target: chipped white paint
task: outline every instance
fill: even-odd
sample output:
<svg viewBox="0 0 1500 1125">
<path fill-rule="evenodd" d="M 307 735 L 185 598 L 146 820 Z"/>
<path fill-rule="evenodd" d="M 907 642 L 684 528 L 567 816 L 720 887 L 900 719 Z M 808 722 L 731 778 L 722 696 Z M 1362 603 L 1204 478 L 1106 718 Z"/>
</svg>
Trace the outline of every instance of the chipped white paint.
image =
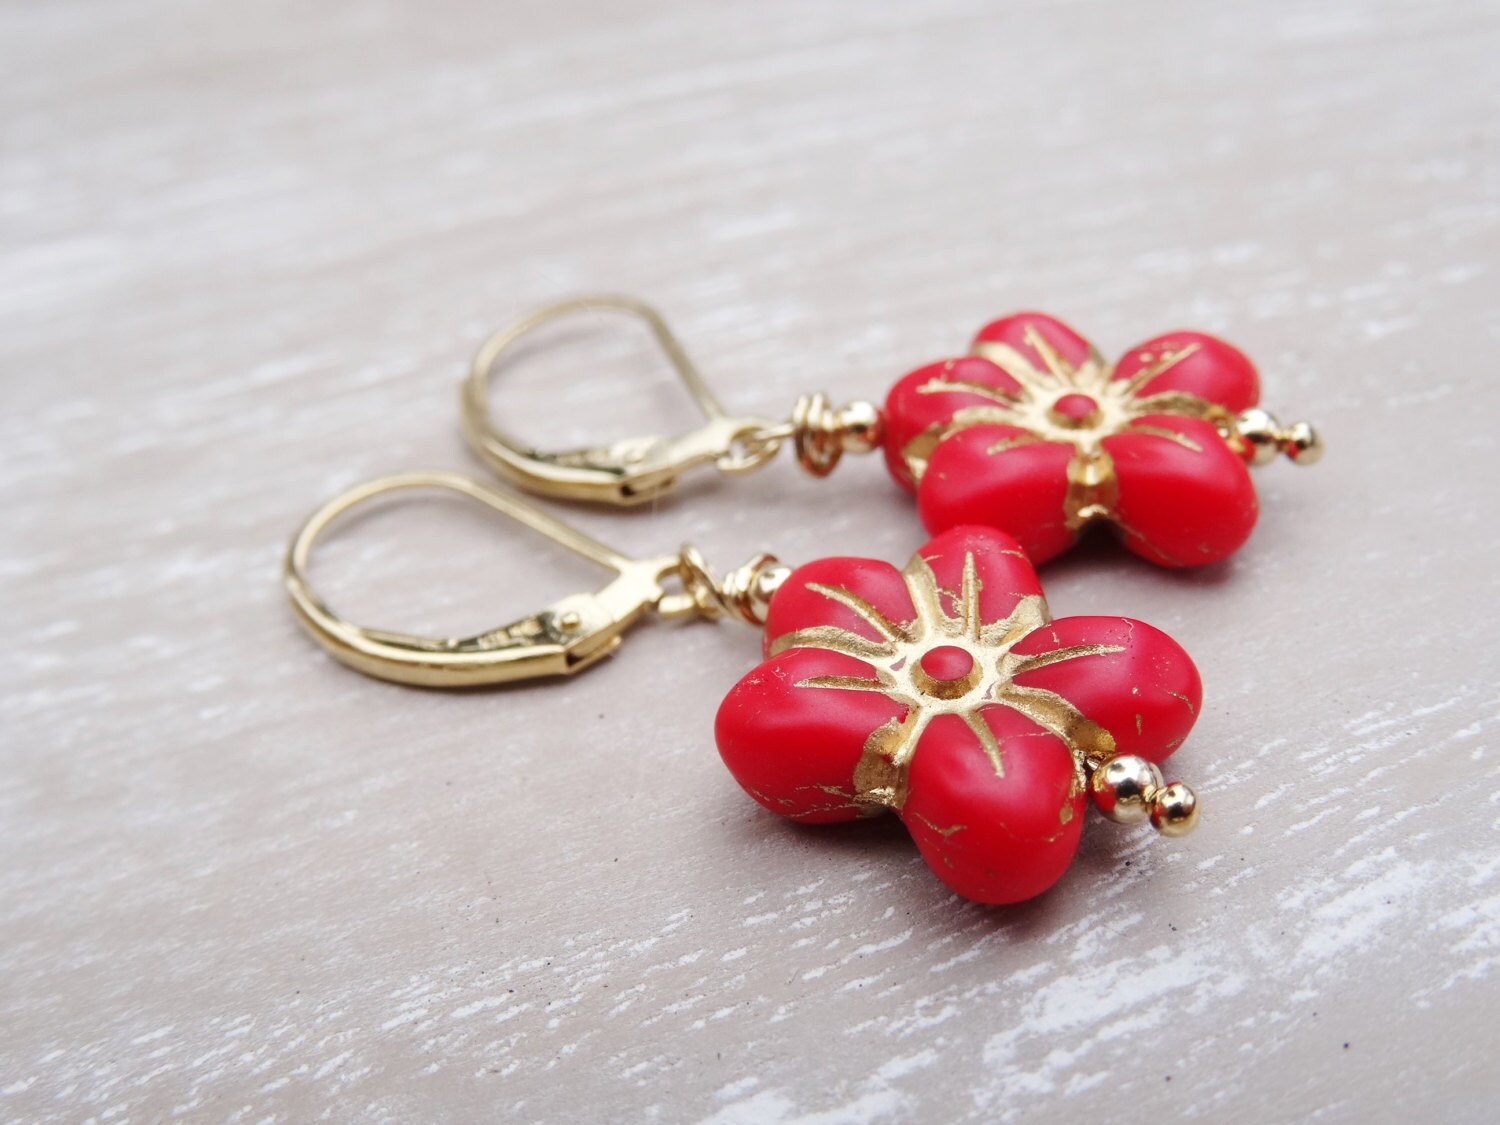
<svg viewBox="0 0 1500 1125">
<path fill-rule="evenodd" d="M 1494 490 L 1500 171 L 1491 5 L 1358 0 L 1231 5 L 753 2 L 688 6 L 263 4 L 61 0 L 0 11 L 7 97 L 0 179 L 0 465 L 7 481 L 0 569 L 8 634 L 0 820 L 0 1121 L 609 1120 L 709 1121 L 1493 1119 L 1500 1107 L 1493 1015 L 1500 994 L 1499 511 Z M 554 295 L 604 288 L 659 301 L 731 406 L 773 413 L 807 389 L 868 396 L 1005 308 L 1054 307 L 1111 350 L 1182 323 L 1224 331 L 1262 360 L 1272 407 L 1324 423 L 1331 454 L 1315 471 L 1263 470 L 1263 524 L 1240 560 L 1218 572 L 1172 577 L 1108 552 L 1058 562 L 1046 579 L 1059 612 L 1127 612 L 1169 629 L 1196 655 L 1208 685 L 1204 715 L 1175 767 L 1209 802 L 1202 829 L 1182 843 L 1094 823 L 1068 881 L 1041 901 L 1004 912 L 968 906 L 942 891 L 891 823 L 824 833 L 774 822 L 734 790 L 710 746 L 715 702 L 756 656 L 755 637 L 734 627 L 643 628 L 613 661 L 568 684 L 465 696 L 398 690 L 339 670 L 296 634 L 274 581 L 284 537 L 316 499 L 366 473 L 421 464 L 460 465 L 455 383 L 477 338 L 505 317 Z M 593 574 L 460 508 L 402 505 L 364 520 L 329 548 L 325 572 L 352 611 L 410 628 L 483 627 L 532 610 Z M 628 551 L 659 551 L 689 537 L 725 563 L 764 545 L 793 560 L 830 549 L 904 558 L 920 538 L 910 509 L 868 459 L 820 486 L 783 466 L 625 517 L 583 512 L 577 520 Z M 527 432 L 563 442 L 692 414 L 640 349 L 584 330 L 509 377 L 503 399 Z"/>
</svg>

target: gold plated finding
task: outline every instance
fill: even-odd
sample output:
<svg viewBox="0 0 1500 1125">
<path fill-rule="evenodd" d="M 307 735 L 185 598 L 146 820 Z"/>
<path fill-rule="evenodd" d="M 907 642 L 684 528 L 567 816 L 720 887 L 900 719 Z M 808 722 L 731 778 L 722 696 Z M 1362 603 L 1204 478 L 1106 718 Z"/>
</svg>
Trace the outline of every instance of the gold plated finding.
<svg viewBox="0 0 1500 1125">
<path fill-rule="evenodd" d="M 626 506 L 649 502 L 674 488 L 682 472 L 709 463 L 728 475 L 754 470 L 773 458 L 784 442 L 791 439 L 800 465 L 813 476 L 827 476 L 845 451 L 869 451 L 879 447 L 883 426 L 878 405 L 858 401 L 835 411 L 823 395 L 804 395 L 788 421 L 727 414 L 657 310 L 631 297 L 604 295 L 567 300 L 542 308 L 491 336 L 477 351 L 462 392 L 463 427 L 471 447 L 489 468 L 526 491 L 562 499 L 594 501 Z M 565 317 L 613 311 L 642 320 L 706 419 L 701 426 L 682 434 L 632 437 L 615 443 L 559 452 L 545 452 L 518 439 L 493 424 L 488 403 L 489 386 L 505 353 L 517 340 L 540 326 Z"/>
<path fill-rule="evenodd" d="M 1198 802 L 1194 791 L 1184 784 L 1177 781 L 1164 787 L 1155 795 L 1151 808 L 1150 819 L 1154 828 L 1164 836 L 1173 837 L 1186 836 L 1196 826 L 1198 818 Z"/>
<path fill-rule="evenodd" d="M 650 611 L 663 618 L 735 616 L 751 624 L 762 624 L 770 594 L 789 570 L 770 555 L 760 555 L 719 583 L 694 548 L 687 546 L 675 554 L 643 559 L 628 558 L 506 491 L 459 473 L 433 470 L 394 474 L 357 485 L 324 504 L 307 519 L 291 542 L 284 564 L 284 582 L 298 620 L 337 660 L 361 672 L 385 680 L 430 687 L 476 686 L 571 674 L 590 666 L 619 647 L 623 633 Z M 615 573 L 615 578 L 597 592 L 571 595 L 515 623 L 467 637 L 429 638 L 358 626 L 337 615 L 313 590 L 307 576 L 308 559 L 315 541 L 336 518 L 372 498 L 409 489 L 442 489 L 468 496 Z M 681 586 L 681 591 L 668 591 L 671 579 Z"/>
<path fill-rule="evenodd" d="M 1309 466 L 1321 459 L 1323 452 L 1322 440 L 1316 428 L 1309 422 L 1299 421 L 1283 427 L 1276 416 L 1263 408 L 1255 407 L 1242 412 L 1234 419 L 1230 437 L 1245 442 L 1249 449 L 1251 462 L 1256 465 L 1269 464 L 1280 452 L 1296 464 Z"/>
<path fill-rule="evenodd" d="M 1196 825 L 1198 817 L 1197 795 L 1181 782 L 1166 783 L 1158 767 L 1147 759 L 1133 755 L 1118 755 L 1105 758 L 1093 766 L 1090 774 L 1089 787 L 1095 807 L 1109 819 L 1121 824 L 1139 824 L 1149 819 L 1154 828 L 1163 835 L 1173 837 L 1186 836 Z"/>
</svg>

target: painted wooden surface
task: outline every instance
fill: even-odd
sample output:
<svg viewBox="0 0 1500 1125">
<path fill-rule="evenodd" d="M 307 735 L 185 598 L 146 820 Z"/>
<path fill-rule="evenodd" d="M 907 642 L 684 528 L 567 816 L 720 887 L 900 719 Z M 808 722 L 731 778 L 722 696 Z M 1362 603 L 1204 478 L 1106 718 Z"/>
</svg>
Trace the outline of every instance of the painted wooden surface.
<svg viewBox="0 0 1500 1125">
<path fill-rule="evenodd" d="M 1493 1120 L 1500 1098 L 1495 1015 L 1500 977 L 1496 439 L 1500 224 L 1500 11 L 1486 2 L 1051 3 L 398 5 L 56 0 L 4 7 L 0 291 L 5 659 L 0 837 L 0 1119 L 20 1121 L 587 1120 Z M 636 292 L 661 304 L 732 409 L 780 414 L 803 389 L 871 397 L 911 365 L 955 350 L 984 319 L 1019 306 L 1055 309 L 1112 351 L 1169 326 L 1220 330 L 1260 359 L 1272 408 L 1322 422 L 1331 452 L 1316 470 L 1261 470 L 1262 526 L 1232 566 L 1173 576 L 1102 550 L 1044 573 L 1056 612 L 1134 614 L 1175 633 L 1203 668 L 1207 706 L 1175 769 L 1208 803 L 1199 833 L 1178 843 L 1095 822 L 1070 878 L 1040 902 L 1007 911 L 966 906 L 939 887 L 894 825 L 819 832 L 775 822 L 735 790 L 710 743 L 716 701 L 757 656 L 743 626 L 643 626 L 611 662 L 570 683 L 457 695 L 394 688 L 339 669 L 296 630 L 276 581 L 284 540 L 314 502 L 363 475 L 417 465 L 472 467 L 457 432 L 456 380 L 485 331 L 552 297 L 599 289 Z M 456 505 L 403 503 L 360 521 L 330 546 L 317 571 L 347 611 L 387 625 L 455 630 L 499 624 L 595 579 L 591 571 Z M 836 550 L 902 559 L 922 540 L 913 513 L 872 458 L 815 484 L 786 463 L 735 482 L 702 482 L 650 513 L 575 512 L 577 522 L 628 551 L 663 552 L 689 537 L 724 567 L 765 546 L 793 561 Z M 601 322 L 542 340 L 498 393 L 524 431 L 557 443 L 691 418 L 640 340 Z"/>
</svg>

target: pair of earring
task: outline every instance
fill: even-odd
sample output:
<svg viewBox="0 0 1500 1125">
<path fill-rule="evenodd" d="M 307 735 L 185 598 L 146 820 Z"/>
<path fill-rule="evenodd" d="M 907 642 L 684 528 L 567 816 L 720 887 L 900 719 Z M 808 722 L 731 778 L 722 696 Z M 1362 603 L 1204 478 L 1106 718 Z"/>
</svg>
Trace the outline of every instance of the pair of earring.
<svg viewBox="0 0 1500 1125">
<path fill-rule="evenodd" d="M 958 894 L 983 903 L 1011 903 L 1042 893 L 1062 876 L 1078 846 L 1087 803 L 1118 823 L 1150 822 L 1167 837 L 1187 834 L 1198 820 L 1198 801 L 1187 785 L 1165 782 L 1159 766 L 1187 737 L 1201 706 L 1201 680 L 1188 654 L 1162 631 L 1125 617 L 1051 617 L 1033 566 L 1067 550 L 1092 524 L 1113 524 L 1127 550 L 1167 567 L 1208 563 L 1227 557 L 1249 537 L 1258 509 L 1247 467 L 1284 454 L 1305 465 L 1322 454 L 1316 431 L 1304 422 L 1285 427 L 1260 408 L 1257 371 L 1235 347 L 1203 333 L 1171 332 L 1132 349 L 1113 367 L 1060 320 L 1029 312 L 997 320 L 980 330 L 968 355 L 923 366 L 897 381 L 883 408 L 867 402 L 835 408 L 823 394 L 803 395 L 787 421 L 727 415 L 656 311 L 628 298 L 588 298 L 548 307 L 491 337 L 479 350 L 463 391 L 464 429 L 476 453 L 498 473 L 531 493 L 631 506 L 661 496 L 695 465 L 742 473 L 766 463 L 787 443 L 810 475 L 826 477 L 845 453 L 883 451 L 895 479 L 913 493 L 932 539 L 901 569 L 877 560 L 833 556 L 792 568 L 764 553 L 719 579 L 694 547 L 645 560 L 626 557 L 506 490 L 458 473 L 414 471 L 353 487 L 312 514 L 292 541 L 284 573 L 298 619 L 339 661 L 375 677 L 425 686 L 474 686 L 574 673 L 613 652 L 643 616 L 735 618 L 764 629 L 764 660 L 732 689 L 717 712 L 716 743 L 733 777 L 764 808 L 803 823 L 833 823 L 894 811 L 937 876 Z M 314 541 L 339 514 L 377 495 L 408 488 L 442 488 L 471 497 L 615 573 L 603 590 L 570 596 L 516 623 L 465 638 L 432 639 L 364 628 L 338 617 L 307 584 L 306 565 Z M 624 312 L 644 321 L 706 417 L 694 431 L 559 453 L 538 451 L 491 422 L 488 387 L 509 345 L 541 324 L 573 313 Z"/>
</svg>

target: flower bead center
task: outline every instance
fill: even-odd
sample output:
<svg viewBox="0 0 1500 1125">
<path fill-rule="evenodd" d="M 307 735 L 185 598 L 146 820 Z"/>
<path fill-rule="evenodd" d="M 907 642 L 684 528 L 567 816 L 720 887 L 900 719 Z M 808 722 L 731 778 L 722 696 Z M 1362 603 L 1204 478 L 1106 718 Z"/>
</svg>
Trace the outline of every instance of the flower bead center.
<svg viewBox="0 0 1500 1125">
<path fill-rule="evenodd" d="M 1071 429 L 1081 429 L 1096 426 L 1102 418 L 1102 411 L 1098 402 L 1087 394 L 1072 392 L 1058 398 L 1048 410 L 1049 420 L 1061 427 Z"/>
<path fill-rule="evenodd" d="M 970 691 L 978 682 L 981 671 L 970 652 L 957 646 L 945 645 L 931 649 L 922 655 L 913 671 L 912 679 L 916 687 L 927 695 L 942 699 L 956 699 Z"/>
</svg>

